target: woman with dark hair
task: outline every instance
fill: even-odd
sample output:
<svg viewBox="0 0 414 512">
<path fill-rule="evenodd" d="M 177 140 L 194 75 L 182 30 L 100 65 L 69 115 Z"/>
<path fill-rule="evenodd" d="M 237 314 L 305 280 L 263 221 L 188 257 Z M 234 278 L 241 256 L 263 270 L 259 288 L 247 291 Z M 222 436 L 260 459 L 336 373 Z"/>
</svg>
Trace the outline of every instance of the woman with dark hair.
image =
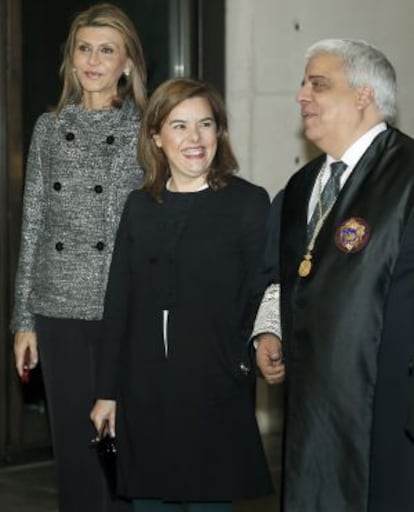
<svg viewBox="0 0 414 512">
<path fill-rule="evenodd" d="M 268 193 L 263 189 L 233 175 L 238 166 L 229 141 L 226 111 L 220 96 L 205 82 L 187 79 L 172 79 L 159 86 L 152 95 L 144 117 L 139 138 L 139 155 L 147 176 L 143 189 L 131 193 L 126 203 L 117 237 L 105 303 L 104 326 L 97 390 L 98 400 L 91 414 L 97 430 L 108 419 L 113 434 L 117 434 L 119 493 L 133 500 L 135 512 L 170 511 L 229 512 L 232 501 L 272 493 L 272 487 L 256 421 L 253 398 L 255 374 L 250 365 L 248 345 L 255 309 L 251 296 L 253 276 L 262 254 L 269 203 Z"/>
<path fill-rule="evenodd" d="M 96 350 L 100 340 L 104 297 L 115 235 L 124 203 L 129 192 L 140 185 L 144 174 L 137 161 L 137 138 L 141 114 L 146 104 L 146 69 L 140 40 L 131 21 L 122 10 L 110 4 L 98 4 L 77 15 L 70 28 L 61 68 L 63 87 L 60 99 L 54 111 L 40 116 L 34 128 L 28 159 L 25 187 L 21 244 L 15 291 L 15 304 L 11 327 L 15 334 L 15 355 L 18 374 L 23 375 L 26 352 L 29 356 L 28 366 L 32 368 L 41 360 L 50 419 L 54 452 L 57 468 L 60 512 L 119 510 L 124 504 L 111 501 L 95 454 L 89 445 L 95 432 L 88 415 L 95 398 Z"/>
</svg>

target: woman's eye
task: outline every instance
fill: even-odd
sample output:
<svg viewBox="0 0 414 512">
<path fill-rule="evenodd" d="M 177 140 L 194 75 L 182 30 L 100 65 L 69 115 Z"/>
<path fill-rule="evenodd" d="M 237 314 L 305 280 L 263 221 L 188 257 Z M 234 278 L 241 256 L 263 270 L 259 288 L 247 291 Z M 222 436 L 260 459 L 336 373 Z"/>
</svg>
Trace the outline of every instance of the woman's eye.
<svg viewBox="0 0 414 512">
<path fill-rule="evenodd" d="M 82 52 L 85 52 L 89 50 L 89 47 L 88 46 L 84 44 L 81 44 L 78 46 L 78 50 Z"/>
<path fill-rule="evenodd" d="M 102 53 L 107 54 L 112 54 L 114 52 L 113 48 L 109 47 L 103 47 L 102 49 Z"/>
</svg>

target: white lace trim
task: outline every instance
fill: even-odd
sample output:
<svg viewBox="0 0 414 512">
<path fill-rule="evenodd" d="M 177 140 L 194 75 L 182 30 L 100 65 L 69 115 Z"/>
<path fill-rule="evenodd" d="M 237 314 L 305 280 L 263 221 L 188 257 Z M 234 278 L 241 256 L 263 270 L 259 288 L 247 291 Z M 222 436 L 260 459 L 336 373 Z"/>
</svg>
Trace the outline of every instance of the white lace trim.
<svg viewBox="0 0 414 512">
<path fill-rule="evenodd" d="M 270 333 L 275 335 L 281 339 L 282 337 L 280 315 L 280 284 L 271 284 L 266 290 L 260 304 L 256 318 L 251 336 L 251 338 L 256 338 L 259 334 Z"/>
</svg>

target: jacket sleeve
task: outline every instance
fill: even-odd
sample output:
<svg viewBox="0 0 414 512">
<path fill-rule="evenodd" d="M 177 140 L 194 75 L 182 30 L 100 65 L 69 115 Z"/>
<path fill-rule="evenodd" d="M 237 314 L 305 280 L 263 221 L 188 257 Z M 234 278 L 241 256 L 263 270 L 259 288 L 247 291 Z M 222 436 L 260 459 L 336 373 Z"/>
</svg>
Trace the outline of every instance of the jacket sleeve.
<svg viewBox="0 0 414 512">
<path fill-rule="evenodd" d="M 262 269 L 264 282 L 266 287 L 272 283 L 279 283 L 280 280 L 279 275 L 280 270 L 279 253 L 280 234 L 281 222 L 281 212 L 284 194 L 284 189 L 281 189 L 274 198 L 271 205 L 267 229 L 267 239 L 264 252 L 263 265 Z"/>
<path fill-rule="evenodd" d="M 37 120 L 32 137 L 27 161 L 23 203 L 21 234 L 18 263 L 15 284 L 14 306 L 10 328 L 13 332 L 24 330 L 30 331 L 34 330 L 34 315 L 30 312 L 29 303 L 30 294 L 33 287 L 35 258 L 40 238 L 43 231 L 46 201 L 45 197 L 46 193 L 43 180 L 45 162 L 43 156 L 46 150 L 43 146 L 47 141 L 47 118 L 48 114 L 44 114 Z"/>
<path fill-rule="evenodd" d="M 271 333 L 281 339 L 282 335 L 281 330 L 280 307 L 280 284 L 270 284 L 266 290 L 261 301 L 256 317 L 251 338 L 254 339 L 259 335 L 265 333 Z"/>
<path fill-rule="evenodd" d="M 121 370 L 120 355 L 122 351 L 122 345 L 125 341 L 127 335 L 131 295 L 131 280 L 129 260 L 131 247 L 129 233 L 129 222 L 131 203 L 134 197 L 132 192 L 128 197 L 121 218 L 117 233 L 109 274 L 104 306 L 102 339 L 98 361 L 96 399 L 116 399 L 118 386 L 118 375 Z"/>
<path fill-rule="evenodd" d="M 240 297 L 243 302 L 241 310 L 242 314 L 241 323 L 243 340 L 248 343 L 252 329 L 257 309 L 261 299 L 261 295 L 257 290 L 257 275 L 261 265 L 266 237 L 266 224 L 269 212 L 270 202 L 267 192 L 262 188 L 258 188 L 256 193 L 252 195 L 252 199 L 247 203 L 244 213 L 241 238 L 242 242 L 242 254 L 244 271 L 242 292 L 240 293 Z"/>
</svg>

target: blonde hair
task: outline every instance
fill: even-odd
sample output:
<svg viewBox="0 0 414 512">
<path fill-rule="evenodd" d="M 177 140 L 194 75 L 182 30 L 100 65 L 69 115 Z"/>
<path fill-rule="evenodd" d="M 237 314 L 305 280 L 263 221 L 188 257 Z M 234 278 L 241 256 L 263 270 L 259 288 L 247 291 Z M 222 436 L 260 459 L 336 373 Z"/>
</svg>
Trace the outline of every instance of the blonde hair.
<svg viewBox="0 0 414 512">
<path fill-rule="evenodd" d="M 122 74 L 118 83 L 118 95 L 113 101 L 113 106 L 120 106 L 124 100 L 128 98 L 132 99 L 140 111 L 144 110 L 147 102 L 146 87 L 147 71 L 142 46 L 134 25 L 127 15 L 119 8 L 109 3 L 102 3 L 93 6 L 78 14 L 72 22 L 64 48 L 63 57 L 60 72 L 63 82 L 63 86 L 60 98 L 54 112 L 58 114 L 69 101 L 79 102 L 82 95 L 82 88 L 74 72 L 72 63 L 76 37 L 78 30 L 85 27 L 107 27 L 117 30 L 121 35 L 123 39 L 127 56 L 132 62 L 129 78 Z"/>
</svg>

